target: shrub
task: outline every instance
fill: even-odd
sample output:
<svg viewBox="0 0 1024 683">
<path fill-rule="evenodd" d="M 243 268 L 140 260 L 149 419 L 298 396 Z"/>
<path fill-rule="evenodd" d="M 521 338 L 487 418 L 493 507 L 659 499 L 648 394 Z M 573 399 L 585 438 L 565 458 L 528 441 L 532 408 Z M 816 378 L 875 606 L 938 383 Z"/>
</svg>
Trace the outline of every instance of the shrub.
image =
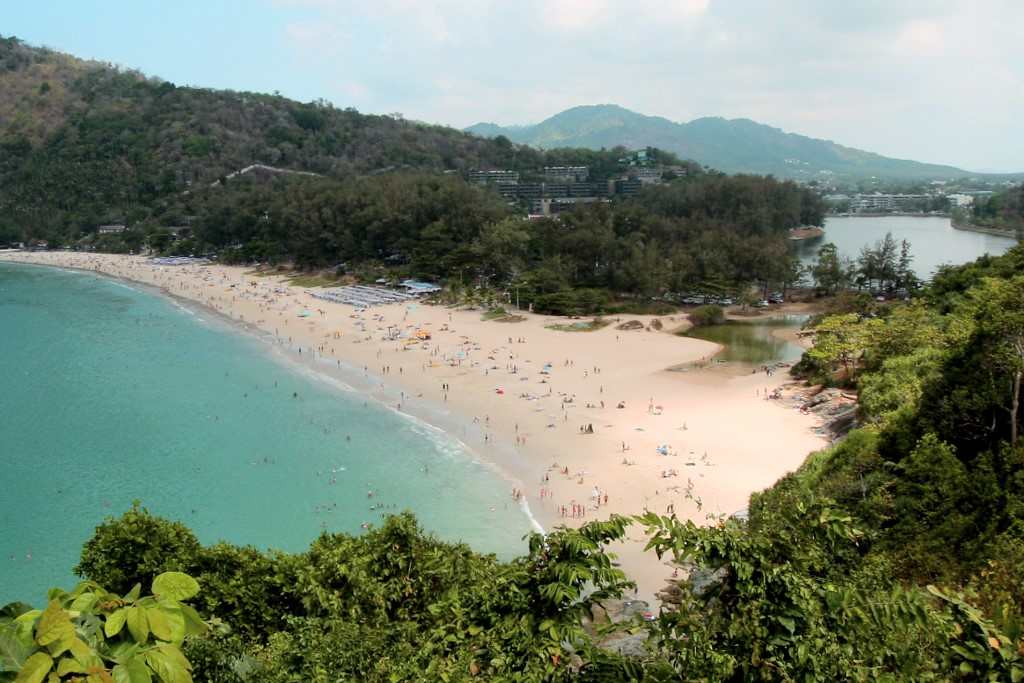
<svg viewBox="0 0 1024 683">
<path fill-rule="evenodd" d="M 694 326 L 702 326 L 720 324 L 725 320 L 723 307 L 715 305 L 704 305 L 697 308 L 688 315 Z"/>
</svg>

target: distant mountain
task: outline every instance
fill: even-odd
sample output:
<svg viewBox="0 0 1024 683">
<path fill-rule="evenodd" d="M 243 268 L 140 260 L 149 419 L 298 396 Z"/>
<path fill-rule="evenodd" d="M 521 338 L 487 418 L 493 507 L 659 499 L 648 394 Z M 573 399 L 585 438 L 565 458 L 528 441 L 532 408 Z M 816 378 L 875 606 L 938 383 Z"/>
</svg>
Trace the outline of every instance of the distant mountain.
<svg viewBox="0 0 1024 683">
<path fill-rule="evenodd" d="M 513 142 L 545 148 L 563 147 L 610 148 L 618 146 L 634 149 L 648 146 L 657 147 L 722 171 L 767 174 L 790 178 L 810 179 L 831 174 L 847 178 L 875 176 L 894 180 L 941 179 L 978 175 L 955 167 L 890 158 L 823 140 L 786 132 L 748 119 L 700 118 L 687 123 L 676 123 L 664 118 L 640 114 L 616 105 L 590 105 L 571 108 L 534 125 L 502 127 L 492 123 L 479 123 L 464 130 L 483 137 L 503 135 Z"/>
</svg>

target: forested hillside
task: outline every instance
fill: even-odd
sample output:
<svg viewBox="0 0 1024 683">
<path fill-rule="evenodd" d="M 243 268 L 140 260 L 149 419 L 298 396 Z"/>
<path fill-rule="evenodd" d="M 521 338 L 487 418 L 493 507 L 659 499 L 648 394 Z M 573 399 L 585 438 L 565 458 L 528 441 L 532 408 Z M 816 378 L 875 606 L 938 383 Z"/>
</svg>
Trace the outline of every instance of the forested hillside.
<svg viewBox="0 0 1024 683">
<path fill-rule="evenodd" d="M 487 168 L 541 169 L 544 165 L 579 164 L 608 167 L 617 155 L 576 149 L 541 151 L 499 140 L 485 140 L 451 129 L 333 107 L 324 101 L 303 104 L 275 95 L 180 87 L 159 79 L 27 45 L 14 38 L 0 38 L 0 203 L 0 242 L 17 235 L 63 241 L 93 232 L 99 223 L 143 221 L 186 192 L 196 192 L 230 174 L 255 163 L 343 178 L 407 169 L 437 172 Z"/>
</svg>

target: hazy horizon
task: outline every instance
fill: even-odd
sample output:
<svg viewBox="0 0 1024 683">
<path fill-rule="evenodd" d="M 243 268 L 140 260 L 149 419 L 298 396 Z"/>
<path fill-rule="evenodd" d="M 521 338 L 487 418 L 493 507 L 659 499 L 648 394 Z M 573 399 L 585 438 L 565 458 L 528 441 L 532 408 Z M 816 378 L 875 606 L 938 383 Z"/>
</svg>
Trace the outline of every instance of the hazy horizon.
<svg viewBox="0 0 1024 683">
<path fill-rule="evenodd" d="M 445 0 L 429 5 L 403 0 L 382 0 L 367 6 L 344 0 L 226 0 L 216 3 L 185 0 L 170 7 L 154 0 L 58 0 L 43 8 L 26 4 L 3 8 L 0 33 L 81 57 L 117 63 L 182 85 L 273 92 L 304 101 L 323 98 L 335 105 L 463 128 L 481 122 L 525 126 L 577 105 L 614 103 L 637 112 L 683 122 L 706 116 L 749 119 L 781 129 L 893 157 L 992 172 L 1024 172 L 1024 142 L 1017 133 L 1017 113 L 1024 110 L 1024 46 L 1015 29 L 1024 19 L 1024 3 L 988 0 L 967 4 L 944 0 L 891 3 L 873 0 L 834 6 L 803 0 L 770 6 L 748 0 L 642 0 L 626 5 L 605 0 L 528 0 L 516 5 Z"/>
</svg>

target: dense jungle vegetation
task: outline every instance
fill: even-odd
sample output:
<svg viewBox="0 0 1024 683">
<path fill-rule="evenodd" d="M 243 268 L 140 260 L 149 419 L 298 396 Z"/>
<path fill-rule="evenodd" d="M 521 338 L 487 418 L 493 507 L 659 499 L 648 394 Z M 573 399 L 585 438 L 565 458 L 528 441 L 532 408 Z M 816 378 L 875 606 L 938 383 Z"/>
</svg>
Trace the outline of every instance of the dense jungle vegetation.
<svg viewBox="0 0 1024 683">
<path fill-rule="evenodd" d="M 325 533 L 304 553 L 294 555 L 228 545 L 202 546 L 184 525 L 152 516 L 139 506 L 103 523 L 84 547 L 76 572 L 89 581 L 70 593 L 51 591 L 45 612 L 14 604 L 0 611 L 0 680 L 43 681 L 53 667 L 65 667 L 58 680 L 119 670 L 117 681 L 224 681 L 229 682 L 462 680 L 699 681 L 1018 681 L 1024 679 L 1024 450 L 1020 442 L 1020 395 L 1024 364 L 1024 246 L 1003 256 L 943 270 L 915 300 L 827 317 L 818 323 L 818 343 L 803 364 L 827 381 L 855 386 L 860 392 L 861 425 L 832 447 L 810 456 L 800 469 L 752 498 L 749 520 L 721 519 L 704 526 L 651 514 L 633 519 L 620 517 L 530 538 L 528 555 L 506 563 L 424 535 L 409 514 L 397 515 L 359 537 Z M 652 622 L 606 623 L 599 605 L 629 592 L 630 584 L 606 548 L 632 523 L 645 527 L 651 551 L 695 566 L 700 580 L 680 580 L 679 591 Z M 623 628 L 639 635 L 641 649 L 622 648 Z M 140 598 L 140 587 L 150 586 L 155 597 Z"/>
</svg>

